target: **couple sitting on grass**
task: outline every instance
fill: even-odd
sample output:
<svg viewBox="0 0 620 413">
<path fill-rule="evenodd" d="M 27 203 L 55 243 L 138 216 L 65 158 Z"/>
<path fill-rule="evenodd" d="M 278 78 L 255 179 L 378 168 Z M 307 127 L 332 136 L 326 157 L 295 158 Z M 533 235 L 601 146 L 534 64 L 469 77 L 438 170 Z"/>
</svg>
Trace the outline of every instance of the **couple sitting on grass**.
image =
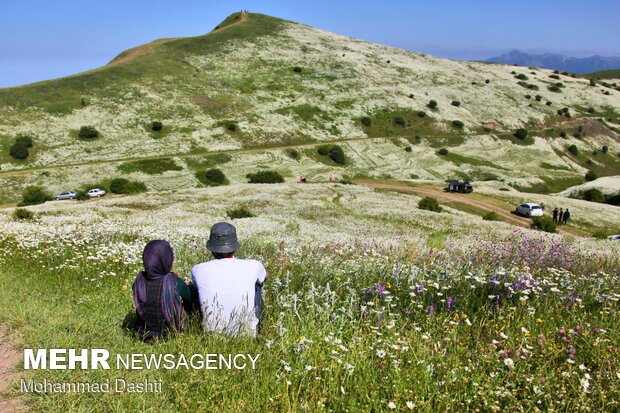
<svg viewBox="0 0 620 413">
<path fill-rule="evenodd" d="M 234 258 L 234 254 L 240 247 L 234 226 L 228 223 L 220 222 L 212 226 L 207 248 L 212 254 L 214 259 L 197 265 L 192 268 L 192 282 L 185 281 L 175 273 L 171 272 L 174 258 L 172 249 L 169 243 L 163 240 L 155 240 L 148 243 L 143 252 L 144 271 L 139 273 L 133 285 L 133 298 L 136 309 L 136 332 L 145 340 L 164 338 L 168 332 L 178 332 L 184 329 L 188 321 L 188 316 L 196 307 L 201 311 L 203 330 L 226 334 L 255 336 L 262 311 L 261 294 L 262 284 L 269 276 L 262 264 L 255 260 Z"/>
</svg>

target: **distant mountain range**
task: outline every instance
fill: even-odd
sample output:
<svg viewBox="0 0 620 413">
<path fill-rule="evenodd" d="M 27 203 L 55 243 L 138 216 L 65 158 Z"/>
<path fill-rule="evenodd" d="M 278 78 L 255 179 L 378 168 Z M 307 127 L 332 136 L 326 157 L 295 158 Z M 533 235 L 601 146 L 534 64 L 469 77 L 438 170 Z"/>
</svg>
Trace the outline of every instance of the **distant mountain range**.
<svg viewBox="0 0 620 413">
<path fill-rule="evenodd" d="M 568 72 L 578 74 L 585 74 L 604 70 L 620 68 L 620 57 L 605 57 L 596 55 L 589 57 L 582 58 L 570 57 L 557 54 L 548 53 L 537 55 L 525 53 L 517 50 L 514 50 L 496 57 L 490 58 L 486 62 L 509 64 L 515 64 L 523 66 L 527 66 L 538 67 Z"/>
</svg>

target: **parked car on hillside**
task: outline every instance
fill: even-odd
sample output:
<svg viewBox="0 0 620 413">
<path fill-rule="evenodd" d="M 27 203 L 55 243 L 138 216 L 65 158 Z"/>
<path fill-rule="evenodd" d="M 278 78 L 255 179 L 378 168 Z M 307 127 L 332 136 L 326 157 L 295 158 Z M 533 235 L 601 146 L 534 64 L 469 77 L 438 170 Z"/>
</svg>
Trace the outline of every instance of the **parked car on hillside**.
<svg viewBox="0 0 620 413">
<path fill-rule="evenodd" d="M 105 195 L 106 193 L 106 191 L 102 189 L 98 188 L 93 188 L 95 189 L 90 189 L 87 193 L 88 196 L 93 197 L 100 197 Z"/>
<path fill-rule="evenodd" d="M 517 207 L 515 212 L 520 215 L 527 217 L 531 217 L 542 216 L 544 215 L 544 211 L 540 204 L 533 203 L 524 203 Z"/>
<path fill-rule="evenodd" d="M 616 241 L 620 241 L 620 235 L 612 235 L 608 237 L 609 240 Z"/>
<path fill-rule="evenodd" d="M 63 192 L 59 194 L 58 194 L 53 198 L 56 200 L 60 200 L 75 199 L 76 197 L 76 193 L 72 191 L 66 191 L 68 192 Z"/>
<path fill-rule="evenodd" d="M 446 190 L 449 192 L 470 193 L 473 192 L 473 188 L 470 182 L 468 181 L 462 181 L 454 179 L 455 180 L 451 180 Z"/>
</svg>

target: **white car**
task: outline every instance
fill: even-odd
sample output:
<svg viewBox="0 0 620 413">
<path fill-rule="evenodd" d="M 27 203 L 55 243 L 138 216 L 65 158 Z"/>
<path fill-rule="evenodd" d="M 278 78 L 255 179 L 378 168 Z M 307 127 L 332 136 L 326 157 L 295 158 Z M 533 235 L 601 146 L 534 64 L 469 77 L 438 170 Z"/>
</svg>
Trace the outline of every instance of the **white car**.
<svg viewBox="0 0 620 413">
<path fill-rule="evenodd" d="M 68 191 L 59 194 L 54 197 L 55 200 L 59 200 L 74 199 L 76 198 L 76 193 L 72 191 Z"/>
<path fill-rule="evenodd" d="M 90 189 L 87 193 L 88 196 L 93 197 L 100 197 L 105 195 L 106 193 L 106 191 L 102 189 L 96 188 L 92 189 Z"/>
<path fill-rule="evenodd" d="M 516 213 L 523 216 L 528 217 L 544 216 L 544 211 L 540 205 L 535 203 L 525 203 L 520 205 L 516 209 Z"/>
<path fill-rule="evenodd" d="M 609 240 L 616 241 L 620 241 L 620 235 L 612 235 L 608 237 Z"/>
</svg>

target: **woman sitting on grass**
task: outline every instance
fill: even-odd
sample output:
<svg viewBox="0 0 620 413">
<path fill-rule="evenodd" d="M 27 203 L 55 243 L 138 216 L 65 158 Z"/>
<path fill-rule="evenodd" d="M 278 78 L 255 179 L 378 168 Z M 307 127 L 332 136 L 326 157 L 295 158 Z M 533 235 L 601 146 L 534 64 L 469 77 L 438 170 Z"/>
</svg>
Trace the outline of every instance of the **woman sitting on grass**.
<svg viewBox="0 0 620 413">
<path fill-rule="evenodd" d="M 187 325 L 187 317 L 184 308 L 189 312 L 192 306 L 192 294 L 189 286 L 176 274 L 171 272 L 174 258 L 173 251 L 169 243 L 163 240 L 155 240 L 148 243 L 143 252 L 144 271 L 139 273 L 133 285 L 133 298 L 137 317 L 135 327 L 140 337 L 145 340 L 159 339 L 164 338 L 169 331 L 179 332 Z"/>
</svg>

